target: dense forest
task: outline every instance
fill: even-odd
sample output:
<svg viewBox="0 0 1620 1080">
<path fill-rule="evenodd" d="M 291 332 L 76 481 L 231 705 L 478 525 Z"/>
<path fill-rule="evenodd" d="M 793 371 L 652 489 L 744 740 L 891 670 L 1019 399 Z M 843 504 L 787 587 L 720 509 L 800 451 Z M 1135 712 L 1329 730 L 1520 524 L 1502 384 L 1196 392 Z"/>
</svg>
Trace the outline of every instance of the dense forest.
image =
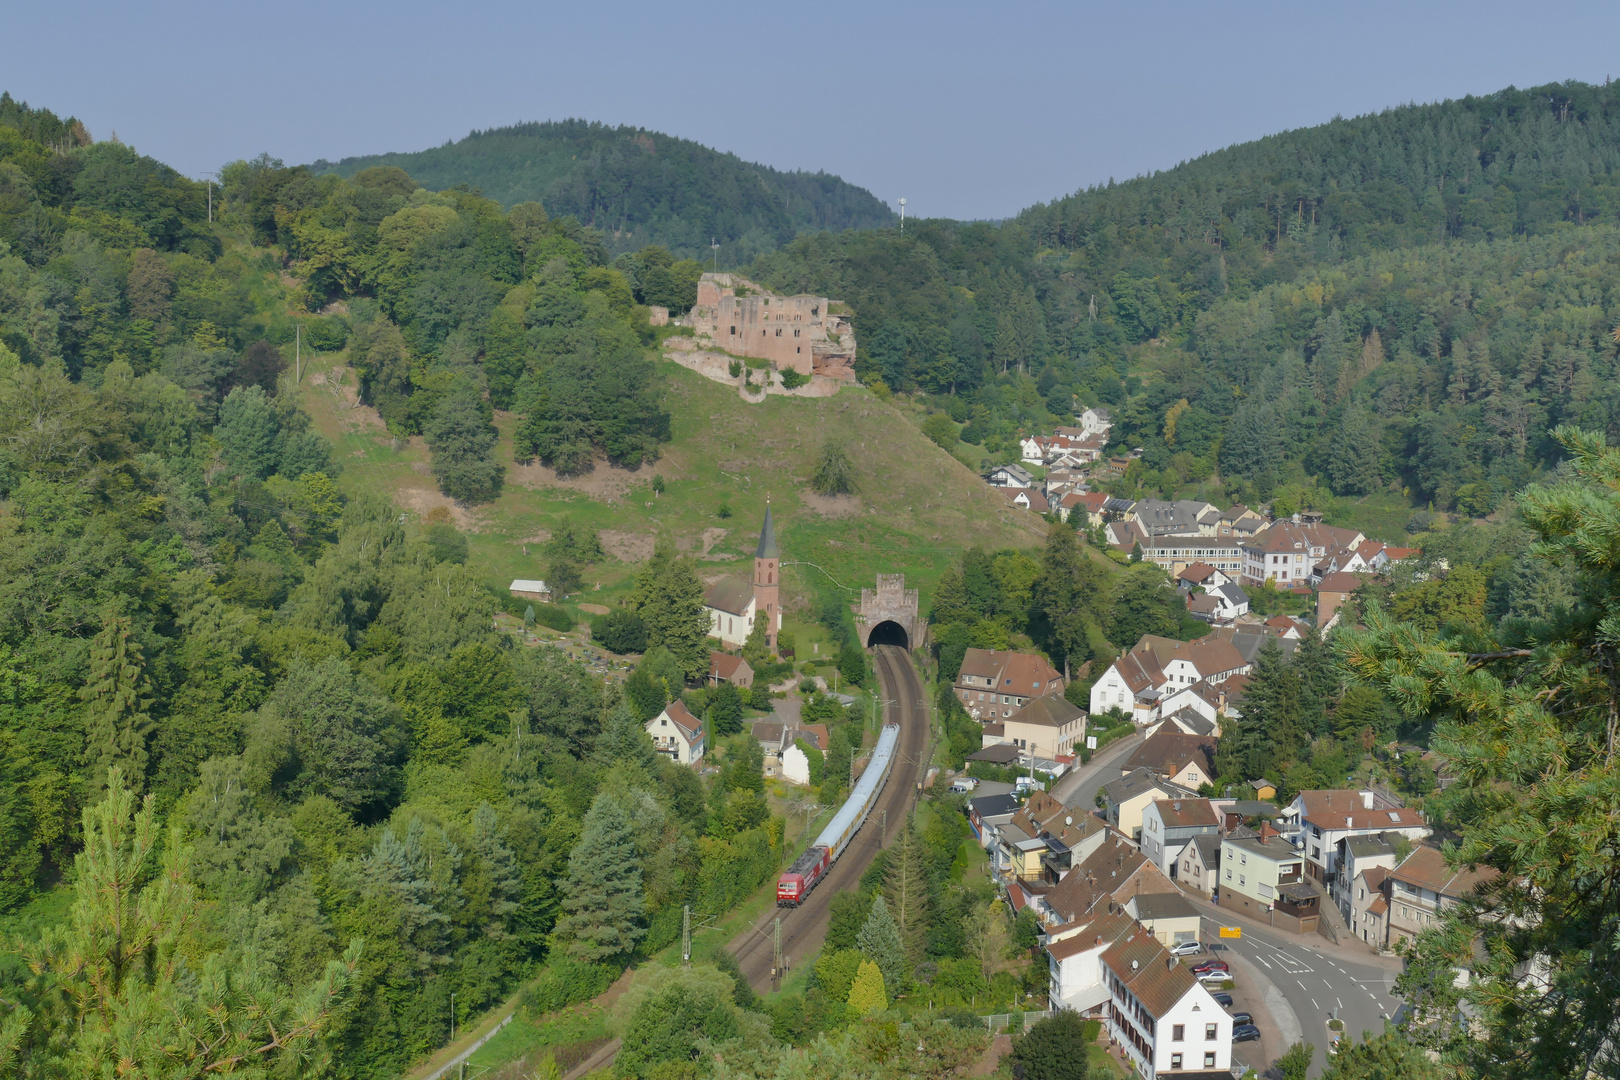
<svg viewBox="0 0 1620 1080">
<path fill-rule="evenodd" d="M 1617 434 L 1609 376 L 1620 306 L 1610 288 L 1620 186 L 1620 88 L 1572 83 L 1417 107 L 1291 132 L 1213 154 L 1150 177 L 1088 190 L 1030 211 L 1001 226 L 921 220 L 906 230 L 807 235 L 755 262 L 753 274 L 773 287 L 843 297 L 855 311 L 864 378 L 918 394 L 952 422 L 938 437 L 982 445 L 996 460 L 1015 457 L 1015 436 L 1068 422 L 1076 403 L 1114 409 L 1114 446 L 1146 451 L 1119 485 L 1123 494 L 1193 490 L 1260 502 L 1287 486 L 1306 504 L 1394 488 L 1438 509 L 1482 515 L 1557 457 L 1547 428 L 1566 419 Z"/>
<path fill-rule="evenodd" d="M 569 120 L 473 131 L 462 140 L 418 152 L 380 154 L 312 164 L 311 171 L 349 176 L 378 165 L 398 167 L 432 190 L 468 187 L 508 207 L 536 201 L 558 216 L 571 216 L 602 231 L 604 241 L 614 254 L 659 244 L 685 257 L 709 262 L 716 241 L 723 265 L 738 265 L 809 231 L 880 228 L 891 223 L 892 212 L 869 192 L 823 172 L 786 172 L 749 162 L 687 140 L 637 128 Z"/>
</svg>

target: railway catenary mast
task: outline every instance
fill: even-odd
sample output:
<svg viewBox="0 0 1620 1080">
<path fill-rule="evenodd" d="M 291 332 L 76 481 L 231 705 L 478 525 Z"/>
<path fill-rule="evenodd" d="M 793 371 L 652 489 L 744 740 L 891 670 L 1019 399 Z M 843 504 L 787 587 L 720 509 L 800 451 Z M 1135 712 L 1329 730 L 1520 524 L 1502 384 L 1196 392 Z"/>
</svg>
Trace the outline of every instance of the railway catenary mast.
<svg viewBox="0 0 1620 1080">
<path fill-rule="evenodd" d="M 777 906 L 795 907 L 802 903 L 858 832 L 882 792 L 895 763 L 900 729 L 899 724 L 885 724 L 882 729 L 867 767 L 858 780 L 848 799 L 814 842 L 779 878 Z"/>
</svg>

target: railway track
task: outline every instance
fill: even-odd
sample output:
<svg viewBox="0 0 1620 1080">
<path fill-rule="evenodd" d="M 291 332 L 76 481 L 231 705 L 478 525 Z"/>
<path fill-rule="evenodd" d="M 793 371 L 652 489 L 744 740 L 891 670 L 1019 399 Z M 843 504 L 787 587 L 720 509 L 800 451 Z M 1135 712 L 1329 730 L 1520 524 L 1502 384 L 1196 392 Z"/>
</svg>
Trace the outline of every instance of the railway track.
<svg viewBox="0 0 1620 1080">
<path fill-rule="evenodd" d="M 774 919 L 781 916 L 782 951 L 786 969 L 791 970 L 819 949 L 829 924 L 831 898 L 839 893 L 857 890 L 860 879 L 879 850 L 903 823 L 914 801 L 925 758 L 929 733 L 929 717 L 925 693 L 907 652 L 897 646 L 879 645 L 873 650 L 880 697 L 885 703 L 882 722 L 900 724 L 900 740 L 892 774 L 868 820 L 805 903 L 796 908 L 770 909 L 758 924 L 741 933 L 729 943 L 743 973 L 757 992 L 772 990 Z"/>
</svg>

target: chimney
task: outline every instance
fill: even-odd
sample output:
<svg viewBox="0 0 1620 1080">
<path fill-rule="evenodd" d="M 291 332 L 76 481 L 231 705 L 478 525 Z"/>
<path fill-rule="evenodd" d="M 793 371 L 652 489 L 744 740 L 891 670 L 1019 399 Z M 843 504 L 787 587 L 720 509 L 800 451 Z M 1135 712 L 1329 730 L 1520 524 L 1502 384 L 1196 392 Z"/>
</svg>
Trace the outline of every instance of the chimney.
<svg viewBox="0 0 1620 1080">
<path fill-rule="evenodd" d="M 1374 793 L 1369 790 L 1364 790 L 1360 792 L 1364 810 L 1372 810 L 1374 807 Z"/>
<path fill-rule="evenodd" d="M 1269 820 L 1262 819 L 1259 831 L 1259 839 L 1262 844 L 1266 843 L 1272 837 L 1281 835 L 1272 825 Z"/>
<path fill-rule="evenodd" d="M 1172 969 L 1178 966 L 1178 959 L 1174 955 L 1170 956 L 1167 956 L 1167 970 Z"/>
</svg>

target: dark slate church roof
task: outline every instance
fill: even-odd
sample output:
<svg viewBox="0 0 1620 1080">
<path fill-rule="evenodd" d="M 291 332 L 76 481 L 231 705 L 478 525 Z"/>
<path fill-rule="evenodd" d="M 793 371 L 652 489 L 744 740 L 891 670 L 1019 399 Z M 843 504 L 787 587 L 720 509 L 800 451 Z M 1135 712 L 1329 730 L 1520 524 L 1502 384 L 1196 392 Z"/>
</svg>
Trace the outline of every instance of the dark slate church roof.
<svg viewBox="0 0 1620 1080">
<path fill-rule="evenodd" d="M 767 509 L 755 557 L 773 559 L 780 558 L 775 536 L 770 506 L 767 503 Z"/>
</svg>

